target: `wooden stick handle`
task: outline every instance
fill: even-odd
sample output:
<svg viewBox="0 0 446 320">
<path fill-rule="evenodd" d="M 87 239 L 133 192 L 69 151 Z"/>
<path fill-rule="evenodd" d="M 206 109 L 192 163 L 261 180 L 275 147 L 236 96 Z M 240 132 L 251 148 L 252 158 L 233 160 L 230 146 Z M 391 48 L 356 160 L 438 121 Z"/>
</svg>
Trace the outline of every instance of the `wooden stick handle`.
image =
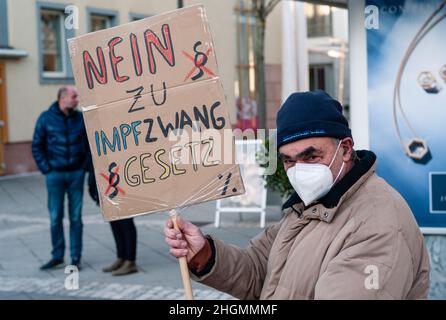
<svg viewBox="0 0 446 320">
<path fill-rule="evenodd" d="M 182 257 L 178 258 L 182 278 L 183 286 L 184 287 L 186 300 L 193 300 L 193 294 L 192 290 L 191 283 L 187 261 L 186 257 Z M 176 220 L 178 216 L 178 213 L 172 209 L 171 213 L 171 217 L 174 227 L 174 229 L 180 231 Z"/>
</svg>

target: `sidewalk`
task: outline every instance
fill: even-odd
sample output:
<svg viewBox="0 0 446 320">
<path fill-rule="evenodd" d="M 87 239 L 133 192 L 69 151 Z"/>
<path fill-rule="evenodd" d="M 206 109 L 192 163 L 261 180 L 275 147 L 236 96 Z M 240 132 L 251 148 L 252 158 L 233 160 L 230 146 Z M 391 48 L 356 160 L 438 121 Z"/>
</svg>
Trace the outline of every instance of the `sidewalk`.
<svg viewBox="0 0 446 320">
<path fill-rule="evenodd" d="M 109 224 L 104 222 L 98 208 L 89 197 L 85 188 L 83 215 L 84 230 L 83 268 L 79 274 L 79 290 L 68 290 L 63 286 L 67 275 L 62 268 L 51 271 L 40 271 L 38 267 L 49 259 L 51 250 L 48 213 L 46 203 L 46 191 L 44 178 L 41 174 L 21 177 L 0 178 L 0 299 L 183 299 L 183 291 L 178 261 L 170 256 L 168 248 L 164 241 L 163 230 L 165 221 L 168 217 L 166 212 L 135 218 L 138 234 L 137 263 L 141 272 L 121 277 L 114 277 L 101 271 L 103 267 L 111 263 L 115 258 L 114 242 Z M 202 227 L 203 233 L 211 234 L 224 241 L 244 247 L 252 237 L 261 231 L 259 224 L 260 216 L 255 213 L 243 213 L 243 221 L 237 213 L 222 213 L 221 228 L 217 229 L 213 226 L 215 207 L 215 202 L 188 207 L 182 214 L 189 220 Z M 195 299 L 234 299 L 231 296 L 197 283 L 193 283 Z M 268 207 L 266 217 L 267 225 L 280 219 L 279 207 Z M 69 253 L 68 220 L 66 211 L 65 224 L 65 232 L 66 246 L 65 261 L 69 262 Z"/>
</svg>

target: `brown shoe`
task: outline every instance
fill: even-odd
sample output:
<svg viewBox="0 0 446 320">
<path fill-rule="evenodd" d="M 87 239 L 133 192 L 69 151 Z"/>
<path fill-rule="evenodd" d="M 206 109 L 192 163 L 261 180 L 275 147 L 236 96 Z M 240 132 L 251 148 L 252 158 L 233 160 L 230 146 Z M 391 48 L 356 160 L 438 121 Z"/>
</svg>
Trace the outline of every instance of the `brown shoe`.
<svg viewBox="0 0 446 320">
<path fill-rule="evenodd" d="M 117 259 L 113 264 L 109 266 L 102 269 L 103 272 L 110 272 L 114 271 L 118 269 L 124 264 L 124 260 L 122 259 Z"/>
<path fill-rule="evenodd" d="M 118 269 L 112 272 L 113 277 L 114 276 L 118 276 L 125 275 L 133 273 L 138 272 L 138 269 L 135 262 L 133 261 L 131 261 L 125 260 L 122 266 Z"/>
</svg>

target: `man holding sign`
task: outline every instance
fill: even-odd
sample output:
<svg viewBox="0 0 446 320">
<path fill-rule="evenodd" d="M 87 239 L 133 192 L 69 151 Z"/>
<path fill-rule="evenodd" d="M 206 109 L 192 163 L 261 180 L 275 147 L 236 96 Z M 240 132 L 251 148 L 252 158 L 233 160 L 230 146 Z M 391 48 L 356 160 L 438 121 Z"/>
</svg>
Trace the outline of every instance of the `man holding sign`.
<svg viewBox="0 0 446 320">
<path fill-rule="evenodd" d="M 69 40 L 69 50 L 76 84 L 79 89 L 83 114 L 92 157 L 101 210 L 106 221 L 116 221 L 151 213 L 163 212 L 193 204 L 241 194 L 245 191 L 239 168 L 235 163 L 234 144 L 224 93 L 219 77 L 214 46 L 203 6 L 192 6 L 164 14 L 143 19 L 116 27 L 87 34 Z M 186 260 L 180 259 L 185 287 L 189 283 Z M 186 290 L 187 297 L 192 298 L 191 290 Z"/>
<path fill-rule="evenodd" d="M 342 106 L 323 91 L 291 94 L 278 113 L 277 120 L 278 137 L 277 146 L 289 179 L 296 192 L 284 205 L 284 218 L 278 223 L 270 226 L 251 241 L 246 249 L 227 245 L 209 236 L 205 237 L 197 227 L 183 219 L 177 219 L 179 230 L 175 230 L 171 221 L 167 222 L 165 230 L 166 241 L 175 257 L 187 257 L 188 265 L 196 280 L 241 299 L 421 299 L 427 298 L 429 282 L 429 260 L 422 236 L 411 211 L 402 197 L 389 185 L 375 174 L 376 156 L 372 151 L 355 151 L 348 123 L 342 114 Z"/>
</svg>

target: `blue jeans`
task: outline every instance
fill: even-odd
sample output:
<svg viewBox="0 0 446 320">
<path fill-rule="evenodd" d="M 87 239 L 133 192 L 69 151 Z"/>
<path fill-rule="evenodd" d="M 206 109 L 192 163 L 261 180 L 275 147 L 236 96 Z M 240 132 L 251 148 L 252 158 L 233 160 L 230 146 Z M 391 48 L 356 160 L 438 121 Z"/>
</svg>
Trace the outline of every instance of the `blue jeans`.
<svg viewBox="0 0 446 320">
<path fill-rule="evenodd" d="M 68 203 L 70 227 L 70 252 L 72 260 L 80 261 L 82 248 L 82 232 L 83 226 L 81 216 L 83 198 L 84 178 L 85 174 L 84 170 L 79 170 L 75 171 L 63 172 L 52 171 L 46 175 L 46 182 L 48 194 L 48 206 L 50 217 L 51 238 L 52 244 L 52 258 L 58 260 L 64 260 L 65 244 L 63 224 L 64 210 L 64 206 L 65 192 L 68 196 Z"/>
</svg>

